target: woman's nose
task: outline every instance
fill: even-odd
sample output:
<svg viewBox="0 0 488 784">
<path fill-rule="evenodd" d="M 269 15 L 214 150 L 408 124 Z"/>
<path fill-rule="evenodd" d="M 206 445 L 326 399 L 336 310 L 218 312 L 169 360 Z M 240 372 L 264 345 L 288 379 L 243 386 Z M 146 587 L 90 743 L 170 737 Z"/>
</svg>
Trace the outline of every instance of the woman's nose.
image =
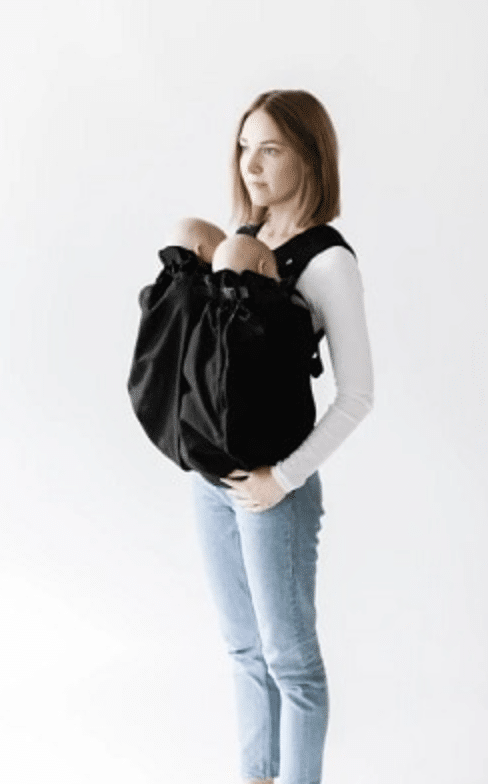
<svg viewBox="0 0 488 784">
<path fill-rule="evenodd" d="M 256 153 L 250 155 L 247 161 L 247 169 L 250 173 L 260 171 L 261 167 L 259 160 L 259 151 L 254 152 Z"/>
</svg>

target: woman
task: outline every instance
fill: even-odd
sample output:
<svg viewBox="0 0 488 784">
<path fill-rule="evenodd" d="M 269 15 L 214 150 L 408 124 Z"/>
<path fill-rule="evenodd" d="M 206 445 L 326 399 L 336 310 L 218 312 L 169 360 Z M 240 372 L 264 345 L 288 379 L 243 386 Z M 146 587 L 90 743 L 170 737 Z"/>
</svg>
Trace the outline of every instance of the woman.
<svg viewBox="0 0 488 784">
<path fill-rule="evenodd" d="M 222 632 L 234 668 L 241 756 L 241 775 L 245 782 L 271 782 L 279 774 L 281 784 L 316 784 L 320 783 L 328 712 L 326 677 L 316 631 L 315 588 L 318 537 L 323 511 L 318 469 L 369 411 L 373 401 L 373 371 L 364 309 L 362 281 L 354 254 L 343 247 L 333 247 L 314 256 L 298 280 L 297 287 L 309 305 L 316 330 L 325 329 L 337 387 L 336 399 L 301 446 L 277 465 L 262 467 L 243 475 L 239 470 L 225 478 L 225 488 L 194 473 L 194 490 L 198 529 L 206 570 L 219 615 Z M 274 252 L 280 264 L 286 261 L 286 247 L 292 238 L 305 237 L 311 227 L 329 222 L 340 214 L 337 136 L 322 103 L 305 91 L 273 91 L 260 95 L 239 121 L 232 168 L 234 181 L 234 216 Z"/>
</svg>

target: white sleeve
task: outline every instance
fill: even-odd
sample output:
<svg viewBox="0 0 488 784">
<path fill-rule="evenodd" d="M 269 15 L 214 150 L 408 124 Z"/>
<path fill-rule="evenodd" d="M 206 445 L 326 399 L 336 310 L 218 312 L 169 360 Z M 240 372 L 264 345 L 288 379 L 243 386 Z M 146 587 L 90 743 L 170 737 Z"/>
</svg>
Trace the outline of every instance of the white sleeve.
<svg viewBox="0 0 488 784">
<path fill-rule="evenodd" d="M 373 372 L 370 345 L 365 315 L 363 282 L 356 259 L 350 251 L 340 245 L 321 252 L 309 263 L 297 282 L 297 288 L 307 301 L 312 313 L 315 329 L 323 328 L 326 333 L 337 393 L 333 402 L 305 440 L 292 454 L 272 467 L 272 473 L 277 482 L 288 492 L 302 485 L 341 444 L 373 407 Z"/>
</svg>

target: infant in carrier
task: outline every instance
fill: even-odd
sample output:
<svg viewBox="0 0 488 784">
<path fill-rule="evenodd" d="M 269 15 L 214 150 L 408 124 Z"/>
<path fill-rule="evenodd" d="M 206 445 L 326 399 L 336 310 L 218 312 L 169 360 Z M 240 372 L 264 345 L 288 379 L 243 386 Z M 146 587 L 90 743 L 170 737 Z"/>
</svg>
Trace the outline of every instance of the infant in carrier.
<svg viewBox="0 0 488 784">
<path fill-rule="evenodd" d="M 261 274 L 279 281 L 276 259 L 273 253 L 266 244 L 248 234 L 236 234 L 229 237 L 216 225 L 197 218 L 190 218 L 179 221 L 173 228 L 168 237 L 167 245 L 183 247 L 193 252 L 204 263 L 210 264 L 213 272 L 229 269 L 237 273 L 241 273 L 246 270 Z"/>
<path fill-rule="evenodd" d="M 155 283 L 144 288 L 140 296 L 142 315 L 128 386 L 134 410 L 147 435 L 162 452 L 185 470 L 195 470 L 217 483 L 236 469 L 246 471 L 275 464 L 293 452 L 313 428 L 316 413 L 309 376 L 316 375 L 318 337 L 313 332 L 309 309 L 285 280 L 280 280 L 275 253 L 259 240 L 241 232 L 229 237 L 217 226 L 195 218 L 180 220 L 165 238 L 167 245 L 158 253 L 164 268 Z"/>
<path fill-rule="evenodd" d="M 204 277 L 212 280 L 213 292 L 189 341 L 183 366 L 183 376 L 188 388 L 182 399 L 180 411 L 181 449 L 188 465 L 209 476 L 224 477 L 234 469 L 251 470 L 263 465 L 271 465 L 287 456 L 300 444 L 313 425 L 315 409 L 311 396 L 309 367 L 313 335 L 308 329 L 310 316 L 303 301 L 297 295 L 286 293 L 281 285 L 275 254 L 263 242 L 247 234 L 237 234 L 227 237 L 219 227 L 202 220 L 191 218 L 179 221 L 167 237 L 168 244 L 192 251 L 211 274 Z"/>
</svg>

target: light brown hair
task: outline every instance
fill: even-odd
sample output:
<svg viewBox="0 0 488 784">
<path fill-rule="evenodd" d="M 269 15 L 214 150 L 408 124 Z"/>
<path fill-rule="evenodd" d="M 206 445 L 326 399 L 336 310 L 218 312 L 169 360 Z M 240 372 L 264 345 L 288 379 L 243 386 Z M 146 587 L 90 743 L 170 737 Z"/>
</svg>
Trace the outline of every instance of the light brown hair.
<svg viewBox="0 0 488 784">
<path fill-rule="evenodd" d="M 316 225 L 327 223 L 340 215 L 339 145 L 335 129 L 325 108 L 317 98 L 304 90 L 274 90 L 259 95 L 244 113 L 237 126 L 230 166 L 231 174 L 232 218 L 238 225 L 249 223 L 258 224 L 265 220 L 267 208 L 253 205 L 241 175 L 239 166 L 241 151 L 239 140 L 244 123 L 249 115 L 257 109 L 262 109 L 271 117 L 291 146 L 300 157 L 305 168 L 297 226 Z"/>
</svg>

